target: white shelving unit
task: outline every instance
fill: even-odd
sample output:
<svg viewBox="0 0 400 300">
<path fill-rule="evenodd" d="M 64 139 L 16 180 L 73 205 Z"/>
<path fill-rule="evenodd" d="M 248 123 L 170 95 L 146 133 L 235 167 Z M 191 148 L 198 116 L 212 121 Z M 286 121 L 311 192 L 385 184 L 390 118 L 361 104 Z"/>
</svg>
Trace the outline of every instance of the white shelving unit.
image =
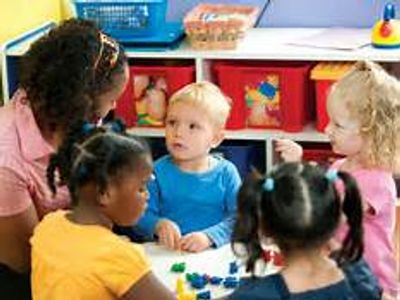
<svg viewBox="0 0 400 300">
<path fill-rule="evenodd" d="M 163 52 L 159 51 L 144 52 L 126 48 L 127 54 L 132 60 L 136 58 L 166 60 L 193 60 L 195 64 L 196 76 L 197 81 L 212 79 L 210 69 L 211 63 L 215 60 L 265 60 L 312 61 L 342 61 L 371 60 L 379 62 L 392 63 L 400 63 L 400 50 L 380 50 L 367 46 L 354 50 L 342 50 L 315 48 L 294 45 L 290 43 L 299 39 L 305 39 L 310 36 L 329 30 L 325 28 L 254 28 L 247 33 L 245 38 L 235 50 L 214 51 L 200 51 L 191 49 L 185 41 L 176 49 Z M 267 171 L 273 164 L 273 139 L 278 138 L 288 138 L 302 142 L 327 142 L 327 137 L 316 131 L 311 123 L 300 133 L 290 133 L 279 130 L 248 129 L 227 131 L 226 139 L 250 141 L 260 141 L 265 143 L 266 167 Z M 40 28 L 6 44 L 3 49 L 3 86 L 5 102 L 7 100 L 16 81 L 10 77 L 16 70 L 11 70 L 15 65 L 15 59 L 23 54 L 28 49 L 29 45 L 53 25 L 46 24 Z M 131 128 L 130 131 L 135 134 L 146 137 L 163 137 L 163 129 L 143 128 Z M 358 29 L 355 33 L 361 37 L 369 38 L 370 29 Z"/>
</svg>

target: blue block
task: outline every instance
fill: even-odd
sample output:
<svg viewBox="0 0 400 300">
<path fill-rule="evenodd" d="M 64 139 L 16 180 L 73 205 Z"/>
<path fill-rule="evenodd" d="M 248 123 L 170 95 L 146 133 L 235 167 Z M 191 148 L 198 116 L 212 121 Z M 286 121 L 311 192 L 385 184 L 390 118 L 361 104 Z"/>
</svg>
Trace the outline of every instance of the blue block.
<svg viewBox="0 0 400 300">
<path fill-rule="evenodd" d="M 219 285 L 223 280 L 223 278 L 221 277 L 216 276 L 212 276 L 210 279 L 210 284 L 215 285 Z"/>
<path fill-rule="evenodd" d="M 236 274 L 238 272 L 239 268 L 236 262 L 237 261 L 234 261 L 230 263 L 229 266 L 229 274 Z"/>
<path fill-rule="evenodd" d="M 239 280 L 234 277 L 226 277 L 223 283 L 223 286 L 226 288 L 236 288 L 238 285 L 239 284 Z"/>
<path fill-rule="evenodd" d="M 207 283 L 207 281 L 203 279 L 205 278 L 199 277 L 195 277 L 197 278 L 193 278 L 193 281 L 192 279 L 191 284 L 192 288 L 196 289 L 200 289 L 204 288 Z"/>
<path fill-rule="evenodd" d="M 207 300 L 211 299 L 211 292 L 207 290 L 208 291 L 204 291 L 197 294 L 197 300 Z"/>
</svg>

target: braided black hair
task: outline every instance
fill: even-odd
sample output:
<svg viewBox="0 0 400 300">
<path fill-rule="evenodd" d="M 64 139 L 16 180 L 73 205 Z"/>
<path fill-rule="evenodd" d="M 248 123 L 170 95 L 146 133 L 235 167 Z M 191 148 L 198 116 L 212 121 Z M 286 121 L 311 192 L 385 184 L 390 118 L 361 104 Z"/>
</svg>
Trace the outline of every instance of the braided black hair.
<svg viewBox="0 0 400 300">
<path fill-rule="evenodd" d="M 76 123 L 80 120 L 91 119 L 98 108 L 99 104 L 98 96 L 114 88 L 116 79 L 116 75 L 123 76 L 127 60 L 122 49 L 116 49 L 109 44 L 102 45 L 100 31 L 93 22 L 75 19 L 71 19 L 54 28 L 35 42 L 21 59 L 18 72 L 20 85 L 26 92 L 36 120 L 40 128 L 53 132 L 58 129 L 65 133 L 71 125 Z M 118 57 L 111 67 L 109 63 L 111 53 L 115 53 L 118 50 Z M 100 59 L 98 60 L 100 51 L 102 53 Z M 99 62 L 95 68 L 95 61 Z"/>
<path fill-rule="evenodd" d="M 85 122 L 77 123 L 71 130 L 69 135 L 59 149 L 58 152 L 51 156 L 47 172 L 48 185 L 54 194 L 57 190 L 57 186 L 67 184 L 71 195 L 72 204 L 76 204 L 77 198 L 77 193 L 80 187 L 88 182 L 94 182 L 99 189 L 100 193 L 105 192 L 110 177 L 114 177 L 124 170 L 134 170 L 137 165 L 140 158 L 145 155 L 150 157 L 150 150 L 146 142 L 128 135 L 125 130 L 123 122 L 119 120 L 115 120 L 100 127 L 97 127 L 93 124 Z M 57 172 L 60 182 L 55 182 L 56 178 Z"/>
<path fill-rule="evenodd" d="M 344 199 L 342 201 L 333 182 L 326 177 L 326 173 L 321 168 L 305 163 L 286 163 L 281 165 L 268 176 L 269 180 L 273 182 L 273 187 L 265 188 L 266 178 L 248 178 L 242 186 L 239 192 L 237 218 L 232 239 L 232 245 L 235 252 L 240 255 L 244 255 L 235 247 L 238 243 L 244 245 L 247 271 L 254 272 L 255 264 L 262 254 L 260 234 L 272 237 L 284 254 L 297 250 L 313 249 L 326 243 L 333 235 L 339 224 L 342 212 L 346 215 L 349 229 L 341 249 L 335 256 L 339 264 L 357 260 L 361 257 L 363 250 L 362 210 L 361 197 L 356 183 L 350 175 L 344 172 L 338 172 L 338 176 L 343 182 L 345 189 Z"/>
</svg>

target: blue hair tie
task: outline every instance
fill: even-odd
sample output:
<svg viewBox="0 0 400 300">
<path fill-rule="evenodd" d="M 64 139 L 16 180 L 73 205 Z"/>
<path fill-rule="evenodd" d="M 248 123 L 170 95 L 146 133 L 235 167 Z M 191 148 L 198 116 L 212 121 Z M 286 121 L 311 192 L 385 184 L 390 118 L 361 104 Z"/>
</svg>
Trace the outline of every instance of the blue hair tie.
<svg viewBox="0 0 400 300">
<path fill-rule="evenodd" d="M 338 170 L 334 169 L 329 169 L 325 174 L 325 178 L 327 179 L 331 182 L 333 182 L 337 180 L 338 178 Z"/>
<path fill-rule="evenodd" d="M 80 178 L 85 177 L 86 177 L 87 173 L 88 175 L 88 170 L 86 166 L 87 165 L 81 164 L 78 169 L 79 176 Z"/>
<path fill-rule="evenodd" d="M 84 122 L 83 127 L 82 125 L 82 130 L 85 135 L 87 135 L 91 133 L 96 127 L 96 125 L 88 122 Z"/>
<path fill-rule="evenodd" d="M 267 178 L 266 178 L 263 184 L 263 188 L 264 190 L 269 192 L 274 190 L 274 179 L 270 177 L 269 177 Z"/>
<path fill-rule="evenodd" d="M 110 123 L 111 130 L 116 133 L 122 133 L 123 129 L 123 128 L 119 122 L 114 121 Z"/>
</svg>

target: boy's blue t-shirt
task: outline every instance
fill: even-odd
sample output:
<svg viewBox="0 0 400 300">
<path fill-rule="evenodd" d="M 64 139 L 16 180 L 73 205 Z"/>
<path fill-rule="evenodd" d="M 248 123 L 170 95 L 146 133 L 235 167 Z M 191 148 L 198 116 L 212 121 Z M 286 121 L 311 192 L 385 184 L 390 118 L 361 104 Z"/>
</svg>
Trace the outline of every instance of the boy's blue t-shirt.
<svg viewBox="0 0 400 300">
<path fill-rule="evenodd" d="M 150 195 L 147 210 L 137 224 L 135 229 L 146 236 L 153 238 L 156 224 L 162 218 L 166 218 L 177 223 L 183 235 L 195 231 L 202 231 L 208 235 L 216 247 L 227 244 L 230 240 L 236 209 L 237 193 L 241 184 L 241 179 L 236 167 L 229 161 L 219 156 L 213 156 L 213 165 L 210 170 L 200 173 L 184 172 L 175 165 L 170 155 L 158 159 L 154 167 L 155 180 L 151 181 L 148 187 Z"/>
</svg>

